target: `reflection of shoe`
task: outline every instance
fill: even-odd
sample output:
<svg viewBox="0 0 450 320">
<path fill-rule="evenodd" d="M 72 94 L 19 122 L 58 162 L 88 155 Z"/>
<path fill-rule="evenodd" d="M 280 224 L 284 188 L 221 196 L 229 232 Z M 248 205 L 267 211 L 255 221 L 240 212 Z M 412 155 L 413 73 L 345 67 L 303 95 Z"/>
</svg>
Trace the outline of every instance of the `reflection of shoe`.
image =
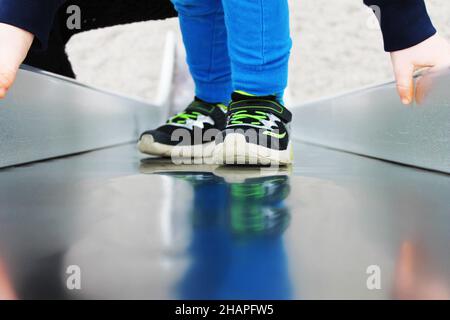
<svg viewBox="0 0 450 320">
<path fill-rule="evenodd" d="M 291 167 L 281 167 L 275 168 L 271 167 L 245 166 L 219 166 L 214 171 L 215 175 L 222 178 L 229 185 L 230 193 L 229 204 L 230 202 L 230 223 L 232 231 L 239 236 L 272 235 L 278 235 L 283 233 L 290 223 L 290 215 L 288 207 L 285 204 L 285 200 L 288 196 L 290 192 L 289 176 L 291 175 Z"/>
<path fill-rule="evenodd" d="M 231 208 L 231 225 L 233 233 L 245 236 L 282 234 L 287 228 L 290 222 L 290 213 L 288 208 L 284 206 L 280 207 L 272 206 L 268 205 L 256 206 L 252 204 L 246 204 L 243 202 L 233 202 Z"/>
<path fill-rule="evenodd" d="M 230 195 L 231 227 L 233 232 L 242 236 L 265 235 L 279 235 L 288 227 L 290 220 L 290 215 L 289 210 L 284 201 L 290 193 L 289 178 L 283 174 L 278 176 L 253 178 L 246 179 L 244 183 L 232 183 L 230 186 Z"/>
<path fill-rule="evenodd" d="M 214 151 L 214 160 L 219 164 L 225 164 L 284 165 L 292 163 L 292 148 L 289 137 L 289 129 L 292 116 L 290 112 L 282 105 L 277 101 L 275 96 L 257 97 L 240 92 L 233 93 L 232 102 L 229 107 L 227 127 L 216 140 L 216 147 Z"/>
<path fill-rule="evenodd" d="M 166 157 L 193 158 L 211 157 L 214 147 L 214 139 L 217 134 L 224 129 L 226 122 L 226 107 L 221 104 L 210 104 L 196 98 L 184 111 L 170 118 L 166 124 L 154 130 L 147 131 L 142 134 L 138 146 L 139 150 L 144 153 L 151 155 Z"/>
</svg>

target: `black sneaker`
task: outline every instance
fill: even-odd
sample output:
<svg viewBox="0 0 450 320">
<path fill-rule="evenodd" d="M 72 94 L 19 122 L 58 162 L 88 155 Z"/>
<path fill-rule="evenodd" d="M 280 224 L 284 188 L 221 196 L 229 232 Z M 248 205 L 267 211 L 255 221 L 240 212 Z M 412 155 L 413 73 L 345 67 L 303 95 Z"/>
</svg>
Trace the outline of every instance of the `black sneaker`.
<svg viewBox="0 0 450 320">
<path fill-rule="evenodd" d="M 221 104 L 209 104 L 195 97 L 195 100 L 182 112 L 170 118 L 166 124 L 154 130 L 144 132 L 141 136 L 138 145 L 139 150 L 143 153 L 162 157 L 195 158 L 202 158 L 211 157 L 215 146 L 214 139 L 225 127 L 226 123 L 226 111 L 227 107 Z"/>
<path fill-rule="evenodd" d="M 253 96 L 242 93 L 234 92 L 232 98 L 232 102 L 229 107 L 227 117 L 227 125 L 225 130 L 216 139 L 216 145 L 213 156 L 214 160 L 217 164 L 238 165 L 287 165 L 293 162 L 293 152 L 289 137 L 290 131 L 290 123 L 292 119 L 292 114 L 282 105 L 277 100 L 275 96 Z"/>
</svg>

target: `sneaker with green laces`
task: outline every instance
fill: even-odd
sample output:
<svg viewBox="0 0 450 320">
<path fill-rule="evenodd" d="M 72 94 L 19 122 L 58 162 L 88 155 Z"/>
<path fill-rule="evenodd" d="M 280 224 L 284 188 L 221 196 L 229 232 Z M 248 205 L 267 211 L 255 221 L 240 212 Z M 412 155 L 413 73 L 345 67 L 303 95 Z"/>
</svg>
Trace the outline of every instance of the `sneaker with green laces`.
<svg viewBox="0 0 450 320">
<path fill-rule="evenodd" d="M 138 143 L 138 149 L 143 153 L 156 156 L 178 158 L 204 158 L 211 157 L 215 146 L 214 139 L 225 127 L 226 123 L 226 113 L 227 107 L 222 104 L 211 104 L 197 98 L 182 112 L 172 117 L 163 125 L 156 129 L 147 131 L 142 134 Z"/>
<path fill-rule="evenodd" d="M 228 108 L 227 123 L 225 130 L 215 139 L 216 145 L 213 156 L 216 163 L 222 165 L 287 165 L 292 163 L 293 157 L 292 147 L 289 136 L 290 134 L 290 123 L 292 119 L 292 114 L 279 102 L 275 96 L 254 96 L 246 94 L 242 92 L 233 92 L 232 101 Z"/>
</svg>

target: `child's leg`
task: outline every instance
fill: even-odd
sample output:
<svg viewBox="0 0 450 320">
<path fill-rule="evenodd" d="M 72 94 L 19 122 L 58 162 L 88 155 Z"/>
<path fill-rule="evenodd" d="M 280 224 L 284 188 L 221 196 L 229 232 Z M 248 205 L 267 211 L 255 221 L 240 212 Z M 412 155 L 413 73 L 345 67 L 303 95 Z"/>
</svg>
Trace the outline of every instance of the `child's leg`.
<svg viewBox="0 0 450 320">
<path fill-rule="evenodd" d="M 265 95 L 276 94 L 280 99 L 287 85 L 288 73 L 288 67 L 291 45 L 289 22 L 288 0 L 222 0 L 225 13 L 225 19 L 228 32 L 229 50 L 232 68 L 234 90 L 241 90 L 256 95 Z"/>
<path fill-rule="evenodd" d="M 201 99 L 208 102 L 228 102 L 232 91 L 231 76 L 231 70 L 228 52 L 227 39 L 227 33 L 224 20 L 224 15 L 221 0 L 172 0 L 179 14 L 180 25 L 182 30 L 183 38 L 187 54 L 187 60 L 196 85 L 196 96 Z"/>
<path fill-rule="evenodd" d="M 228 51 L 227 38 L 227 31 L 225 25 L 223 8 L 221 0 L 172 0 L 178 13 L 191 74 L 196 84 L 196 99 L 182 112 L 170 118 L 167 123 L 155 129 L 144 132 L 141 136 L 138 147 L 141 152 L 153 155 L 186 158 L 207 158 L 212 155 L 214 148 L 214 140 L 217 133 L 225 129 L 226 123 L 226 107 L 223 103 L 228 104 L 232 92 L 231 69 Z"/>
<path fill-rule="evenodd" d="M 224 9 L 229 42 L 229 51 L 231 64 L 234 92 L 228 109 L 226 129 L 216 139 L 216 146 L 213 153 L 214 160 L 220 164 L 266 164 L 286 165 L 292 162 L 292 145 L 290 141 L 290 123 L 293 115 L 283 106 L 283 94 L 287 85 L 288 75 L 288 64 L 291 47 L 288 0 L 222 0 Z"/>
</svg>

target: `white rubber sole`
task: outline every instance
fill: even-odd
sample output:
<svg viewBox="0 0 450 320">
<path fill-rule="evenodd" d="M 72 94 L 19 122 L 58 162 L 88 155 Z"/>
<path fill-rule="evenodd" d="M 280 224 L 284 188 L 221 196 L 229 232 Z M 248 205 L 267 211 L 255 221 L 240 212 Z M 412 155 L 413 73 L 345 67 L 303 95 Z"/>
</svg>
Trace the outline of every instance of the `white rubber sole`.
<svg viewBox="0 0 450 320">
<path fill-rule="evenodd" d="M 216 164 L 223 165 L 275 165 L 282 166 L 291 164 L 293 161 L 293 150 L 290 142 L 286 150 L 276 150 L 250 143 L 247 142 L 244 135 L 237 133 L 231 133 L 226 136 L 224 142 L 217 145 L 214 149 L 213 156 L 213 160 Z"/>
<path fill-rule="evenodd" d="M 155 141 L 152 135 L 144 135 L 138 143 L 138 147 L 139 151 L 145 154 L 157 156 L 162 157 L 179 158 L 208 158 L 212 156 L 216 143 L 212 142 L 200 145 L 188 146 L 172 146 L 159 143 Z"/>
</svg>

